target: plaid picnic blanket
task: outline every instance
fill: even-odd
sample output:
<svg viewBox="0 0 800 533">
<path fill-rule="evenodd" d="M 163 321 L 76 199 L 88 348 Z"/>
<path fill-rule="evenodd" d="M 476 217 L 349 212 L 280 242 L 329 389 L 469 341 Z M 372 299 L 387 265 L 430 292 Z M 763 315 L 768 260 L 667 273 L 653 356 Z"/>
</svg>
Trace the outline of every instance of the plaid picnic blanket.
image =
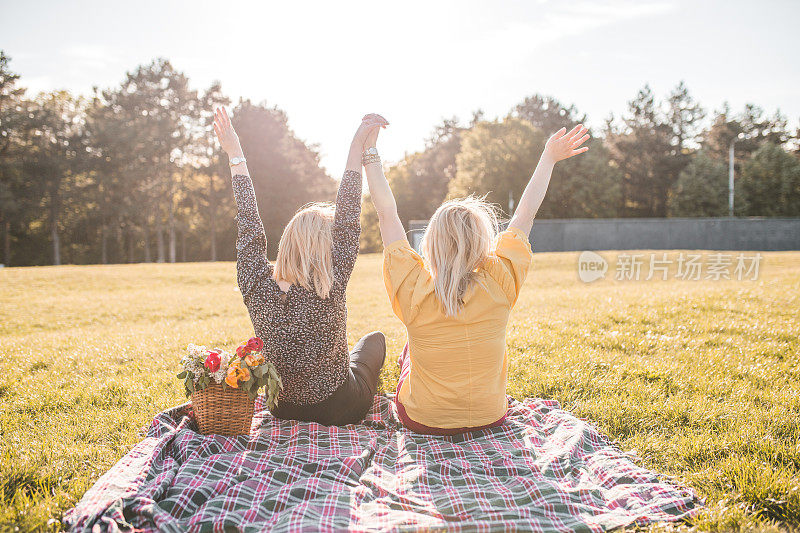
<svg viewBox="0 0 800 533">
<path fill-rule="evenodd" d="M 692 515 L 701 505 L 695 494 L 636 464 L 590 424 L 571 415 L 552 400 L 530 399 L 523 402 L 512 401 L 505 425 L 455 437 L 419 436 L 400 427 L 391 400 L 379 395 L 363 424 L 338 427 L 274 419 L 258 399 L 253 427 L 249 436 L 227 437 L 199 434 L 184 405 L 157 414 L 144 439 L 104 475 L 65 516 L 66 526 L 75 531 L 335 531 L 430 530 L 480 531 L 601 531 L 625 525 L 645 525 L 655 521 L 677 521 Z"/>
</svg>

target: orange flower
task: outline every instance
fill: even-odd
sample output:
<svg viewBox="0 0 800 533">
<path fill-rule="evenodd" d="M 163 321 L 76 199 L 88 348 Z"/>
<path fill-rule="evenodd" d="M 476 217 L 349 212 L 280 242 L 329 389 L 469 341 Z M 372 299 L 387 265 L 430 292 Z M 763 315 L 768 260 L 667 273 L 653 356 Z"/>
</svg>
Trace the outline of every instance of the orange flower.
<svg viewBox="0 0 800 533">
<path fill-rule="evenodd" d="M 248 368 L 241 365 L 241 359 L 234 359 L 230 364 L 228 368 L 227 375 L 225 380 L 228 385 L 233 388 L 238 388 L 238 383 L 248 381 L 250 378 L 250 372 Z"/>
<path fill-rule="evenodd" d="M 233 388 L 238 388 L 238 375 L 241 361 L 239 359 L 235 359 L 230 362 L 228 369 L 226 377 L 225 382 Z"/>
<path fill-rule="evenodd" d="M 248 366 L 252 367 L 256 367 L 264 363 L 266 358 L 261 354 L 249 354 L 245 356 L 245 361 Z"/>
<path fill-rule="evenodd" d="M 236 375 L 235 372 L 231 372 L 229 369 L 229 372 L 226 377 L 225 381 L 227 385 L 233 388 L 238 388 L 238 380 Z"/>
</svg>

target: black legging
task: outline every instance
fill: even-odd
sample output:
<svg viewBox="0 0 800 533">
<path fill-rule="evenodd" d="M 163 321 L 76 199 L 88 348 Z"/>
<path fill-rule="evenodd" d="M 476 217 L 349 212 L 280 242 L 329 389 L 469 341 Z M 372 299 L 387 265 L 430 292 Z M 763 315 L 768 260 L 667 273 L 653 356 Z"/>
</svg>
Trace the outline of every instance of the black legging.
<svg viewBox="0 0 800 533">
<path fill-rule="evenodd" d="M 350 354 L 350 367 L 347 379 L 332 395 L 323 401 L 314 404 L 300 405 L 279 401 L 272 414 L 278 418 L 305 421 L 313 421 L 326 425 L 341 425 L 358 423 L 364 418 L 371 406 L 377 390 L 378 378 L 385 359 L 386 347 L 384 334 L 377 331 L 364 336 L 356 345 Z"/>
</svg>

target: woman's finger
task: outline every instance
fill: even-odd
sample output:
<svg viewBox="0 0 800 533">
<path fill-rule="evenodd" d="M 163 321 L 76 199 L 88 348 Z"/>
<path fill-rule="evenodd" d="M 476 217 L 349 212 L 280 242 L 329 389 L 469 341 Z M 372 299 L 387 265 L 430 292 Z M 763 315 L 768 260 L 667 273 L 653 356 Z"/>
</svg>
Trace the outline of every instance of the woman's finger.
<svg viewBox="0 0 800 533">
<path fill-rule="evenodd" d="M 381 115 L 375 113 L 371 113 L 366 115 L 365 115 L 363 119 L 361 120 L 372 120 L 388 124 L 388 121 Z"/>
<path fill-rule="evenodd" d="M 551 141 L 555 141 L 559 139 L 563 136 L 566 130 L 567 129 L 562 127 L 562 128 L 557 131 L 551 135 L 550 139 Z"/>
<path fill-rule="evenodd" d="M 573 142 L 581 137 L 588 132 L 588 127 L 582 126 L 581 126 L 580 130 L 574 134 L 571 140 L 573 141 Z"/>
<path fill-rule="evenodd" d="M 582 124 L 578 124 L 569 131 L 566 135 L 567 139 L 572 137 L 578 133 L 582 127 Z"/>
<path fill-rule="evenodd" d="M 579 125 L 576 131 L 574 128 L 571 134 L 566 137 L 568 137 L 568 141 L 571 145 L 573 143 L 583 135 L 585 131 L 583 125 Z"/>
<path fill-rule="evenodd" d="M 570 156 L 572 156 L 580 154 L 585 152 L 589 150 L 589 147 L 583 147 L 576 150 L 573 150 L 573 151 Z"/>
<path fill-rule="evenodd" d="M 587 140 L 588 140 L 590 136 L 588 135 L 584 135 L 581 137 L 576 141 L 572 143 L 572 149 L 576 148 L 582 144 Z"/>
</svg>

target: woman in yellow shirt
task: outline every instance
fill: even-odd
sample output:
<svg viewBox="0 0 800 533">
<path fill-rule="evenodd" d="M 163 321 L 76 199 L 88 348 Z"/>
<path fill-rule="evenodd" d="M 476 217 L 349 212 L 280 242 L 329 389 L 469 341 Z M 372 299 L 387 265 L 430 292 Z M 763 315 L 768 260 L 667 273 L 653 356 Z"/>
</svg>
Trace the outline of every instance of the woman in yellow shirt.
<svg viewBox="0 0 800 533">
<path fill-rule="evenodd" d="M 508 407 L 506 397 L 507 361 L 505 335 L 509 314 L 517 299 L 531 261 L 531 248 L 528 240 L 534 217 L 544 198 L 555 163 L 586 151 L 588 147 L 580 147 L 588 138 L 587 129 L 580 125 L 568 132 L 563 128 L 550 137 L 506 231 L 499 233 L 494 209 L 482 199 L 468 198 L 447 201 L 440 206 L 431 218 L 421 244 L 422 255 L 417 254 L 409 244 L 397 212 L 395 200 L 384 175 L 375 147 L 379 128 L 368 137 L 363 158 L 371 196 L 377 211 L 384 248 L 384 281 L 394 312 L 407 328 L 408 342 L 400 359 L 401 373 L 396 394 L 398 413 L 403 424 L 413 431 L 432 434 L 455 434 L 502 424 Z M 385 118 L 376 116 L 386 126 Z"/>
</svg>

